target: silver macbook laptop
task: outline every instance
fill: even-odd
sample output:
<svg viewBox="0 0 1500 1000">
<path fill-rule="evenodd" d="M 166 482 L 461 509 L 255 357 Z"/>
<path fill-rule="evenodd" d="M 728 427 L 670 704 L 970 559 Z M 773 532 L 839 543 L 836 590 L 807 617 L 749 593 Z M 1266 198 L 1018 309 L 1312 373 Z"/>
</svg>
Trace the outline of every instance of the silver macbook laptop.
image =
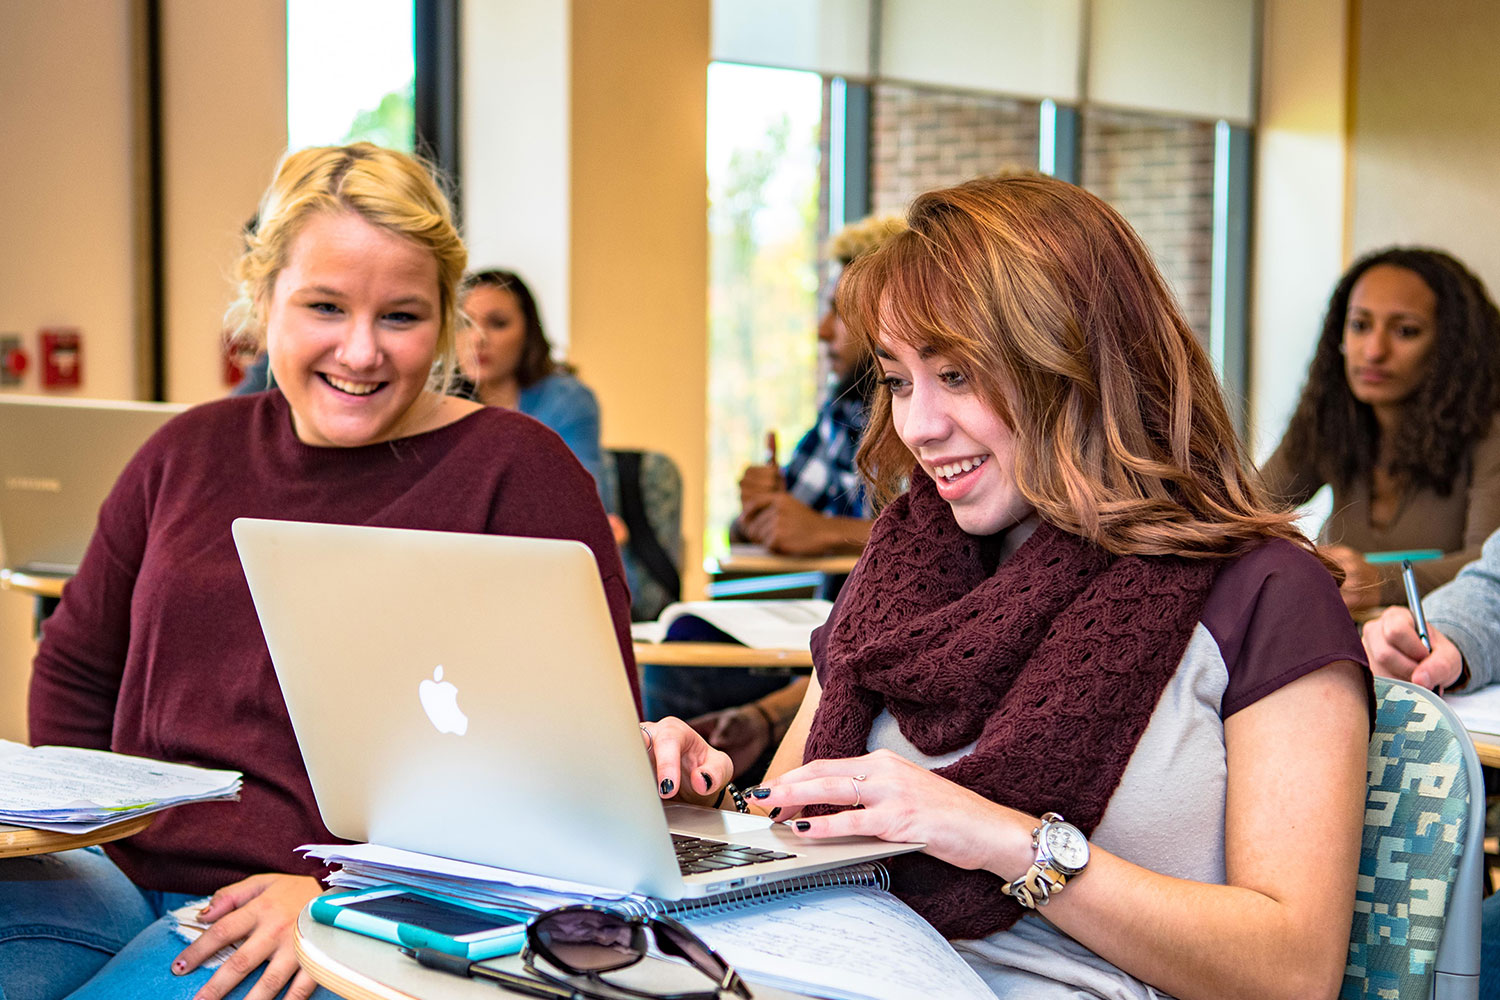
<svg viewBox="0 0 1500 1000">
<path fill-rule="evenodd" d="M 809 843 L 764 818 L 660 802 L 595 560 L 586 545 L 572 541 L 241 519 L 233 522 L 234 537 L 324 823 L 336 836 L 666 898 L 701 896 L 918 849 L 865 838 Z M 683 873 L 673 844 L 685 837 L 738 844 L 726 866 Z"/>
<path fill-rule="evenodd" d="M 76 571 L 96 524 L 99 508 L 128 460 L 161 425 L 187 407 L 176 404 L 0 397 L 0 557 L 7 568 L 28 573 L 70 575 Z"/>
</svg>

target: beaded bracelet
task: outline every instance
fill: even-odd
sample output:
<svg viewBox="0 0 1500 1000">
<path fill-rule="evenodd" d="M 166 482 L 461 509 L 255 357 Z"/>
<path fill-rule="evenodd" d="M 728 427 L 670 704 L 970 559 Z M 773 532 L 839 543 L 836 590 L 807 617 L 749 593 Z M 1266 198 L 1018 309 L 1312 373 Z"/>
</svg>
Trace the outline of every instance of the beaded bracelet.
<svg viewBox="0 0 1500 1000">
<path fill-rule="evenodd" d="M 729 781 L 720 792 L 712 808 L 720 808 L 726 792 L 731 796 L 737 811 L 741 813 L 748 813 L 749 809 L 747 800 L 743 792 L 736 787 L 733 783 Z"/>
</svg>

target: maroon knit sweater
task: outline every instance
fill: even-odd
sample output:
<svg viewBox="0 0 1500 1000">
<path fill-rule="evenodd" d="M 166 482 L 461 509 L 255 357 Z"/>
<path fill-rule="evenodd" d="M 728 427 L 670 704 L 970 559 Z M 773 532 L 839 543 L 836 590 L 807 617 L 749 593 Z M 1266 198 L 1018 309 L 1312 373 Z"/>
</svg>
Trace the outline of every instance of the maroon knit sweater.
<svg viewBox="0 0 1500 1000">
<path fill-rule="evenodd" d="M 804 760 L 844 758 L 865 754 L 873 722 L 882 709 L 889 711 L 905 737 L 924 754 L 941 756 L 974 743 L 969 754 L 934 772 L 993 801 L 1035 816 L 1054 809 L 1089 835 L 1098 823 L 1167 683 L 1173 677 L 1222 562 L 1168 557 L 1119 557 L 1045 522 L 995 571 L 987 570 L 979 541 L 961 531 L 929 478 L 915 474 L 910 490 L 881 512 L 861 561 L 839 601 L 818 675 L 823 692 L 804 749 Z M 948 938 L 981 938 L 1011 925 L 1022 911 L 1001 892 L 1002 879 L 986 871 L 967 871 L 919 853 L 891 860 L 893 890 Z"/>
<path fill-rule="evenodd" d="M 136 454 L 103 506 L 94 538 L 56 613 L 48 620 L 34 665 L 29 706 L 31 743 L 75 745 L 245 772 L 241 802 L 181 806 L 162 814 L 147 831 L 108 849 L 129 878 L 145 888 L 206 894 L 256 872 L 319 873 L 319 867 L 293 853 L 298 844 L 334 840 L 322 824 L 231 537 L 230 522 L 237 516 L 579 539 L 595 551 L 633 690 L 635 673 L 628 623 L 629 596 L 616 546 L 592 480 L 553 431 L 516 412 L 486 408 L 438 430 L 393 442 L 348 449 L 308 447 L 295 438 L 285 397 L 275 391 L 200 406 L 171 421 Z"/>
</svg>

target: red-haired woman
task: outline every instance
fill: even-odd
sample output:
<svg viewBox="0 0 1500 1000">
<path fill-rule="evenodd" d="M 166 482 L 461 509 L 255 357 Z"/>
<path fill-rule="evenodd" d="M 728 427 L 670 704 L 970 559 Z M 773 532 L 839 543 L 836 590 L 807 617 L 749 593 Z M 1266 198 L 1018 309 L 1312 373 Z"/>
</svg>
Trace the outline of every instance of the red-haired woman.
<svg viewBox="0 0 1500 1000">
<path fill-rule="evenodd" d="M 876 354 L 883 378 L 859 461 L 883 507 L 863 557 L 813 646 L 817 670 L 805 702 L 752 803 L 811 839 L 861 834 L 928 845 L 892 863 L 896 891 L 947 936 L 1000 996 L 1333 997 L 1342 979 L 1355 892 L 1372 690 L 1361 647 L 1330 572 L 1262 491 L 1240 452 L 1210 364 L 1137 236 L 1113 210 L 1083 190 L 1046 177 L 983 179 L 918 197 L 907 231 L 853 265 L 840 286 L 840 312 Z M 694 775 L 693 794 L 724 779 L 728 763 L 678 721 L 646 725 L 662 780 Z"/>
</svg>

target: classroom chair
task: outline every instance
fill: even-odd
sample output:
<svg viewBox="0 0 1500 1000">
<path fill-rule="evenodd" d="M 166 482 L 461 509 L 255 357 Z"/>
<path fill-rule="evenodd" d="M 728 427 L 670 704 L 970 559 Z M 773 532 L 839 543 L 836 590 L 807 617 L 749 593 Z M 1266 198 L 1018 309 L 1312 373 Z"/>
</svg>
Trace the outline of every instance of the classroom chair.
<svg viewBox="0 0 1500 1000">
<path fill-rule="evenodd" d="M 1368 753 L 1368 786 L 1358 886 L 1348 962 L 1340 997 L 1451 1000 L 1478 997 L 1485 805 L 1484 785 L 1479 760 L 1465 728 L 1438 695 L 1409 683 L 1376 678 L 1377 718 Z"/>
<path fill-rule="evenodd" d="M 629 538 L 622 554 L 632 591 L 632 621 L 654 621 L 665 606 L 680 599 L 681 589 L 680 575 L 684 549 L 681 523 L 682 481 L 676 462 L 662 452 L 615 449 L 606 449 L 603 454 L 604 492 L 615 499 L 614 507 L 629 529 Z"/>
</svg>

